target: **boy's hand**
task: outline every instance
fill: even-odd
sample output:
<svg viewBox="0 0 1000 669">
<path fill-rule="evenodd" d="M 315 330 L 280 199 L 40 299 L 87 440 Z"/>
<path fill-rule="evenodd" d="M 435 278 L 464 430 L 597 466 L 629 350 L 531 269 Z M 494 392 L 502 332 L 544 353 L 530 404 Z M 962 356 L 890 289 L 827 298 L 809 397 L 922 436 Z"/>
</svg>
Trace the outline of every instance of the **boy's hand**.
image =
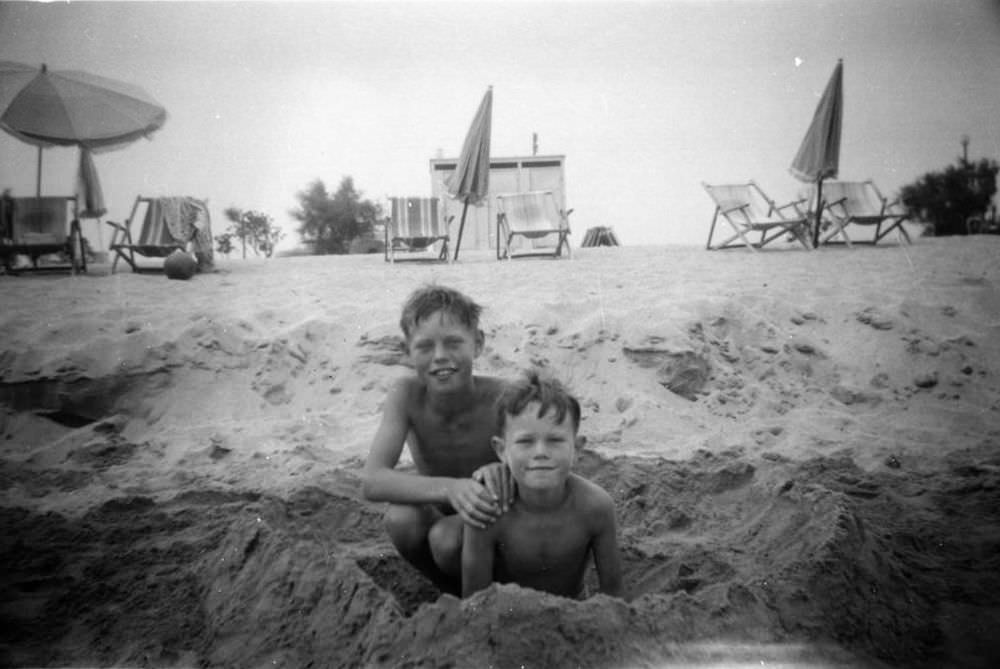
<svg viewBox="0 0 1000 669">
<path fill-rule="evenodd" d="M 496 521 L 501 512 L 498 500 L 480 482 L 471 479 L 456 479 L 448 489 L 448 501 L 464 522 L 481 529 Z"/>
<path fill-rule="evenodd" d="M 515 482 L 508 467 L 502 463 L 494 463 L 480 467 L 474 472 L 472 478 L 484 485 L 489 493 L 498 501 L 500 512 L 503 513 L 509 510 L 514 501 L 516 490 Z"/>
</svg>

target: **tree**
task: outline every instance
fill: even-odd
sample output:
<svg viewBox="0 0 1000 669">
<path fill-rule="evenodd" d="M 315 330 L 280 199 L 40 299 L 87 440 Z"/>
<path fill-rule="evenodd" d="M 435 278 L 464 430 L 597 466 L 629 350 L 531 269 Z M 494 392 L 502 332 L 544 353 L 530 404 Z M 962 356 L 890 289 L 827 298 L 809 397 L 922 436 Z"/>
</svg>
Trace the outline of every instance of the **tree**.
<svg viewBox="0 0 1000 669">
<path fill-rule="evenodd" d="M 244 211 L 234 207 L 225 209 L 225 214 L 232 224 L 227 230 L 231 236 L 240 239 L 242 247 L 242 256 L 245 260 L 248 243 L 255 255 L 263 255 L 270 258 L 277 243 L 285 236 L 281 228 L 275 226 L 271 217 L 263 213 L 255 211 Z M 230 238 L 229 242 L 229 251 L 233 250 Z M 220 244 L 219 253 L 223 252 Z"/>
<path fill-rule="evenodd" d="M 300 222 L 298 231 L 303 241 L 312 244 L 316 254 L 348 254 L 351 241 L 358 237 L 373 234 L 373 228 L 381 209 L 371 201 L 362 198 L 363 193 L 355 189 L 351 176 L 344 176 L 336 192 L 331 198 L 322 180 L 316 180 L 304 191 L 297 193 L 300 207 L 290 212 L 291 216 Z"/>
<path fill-rule="evenodd" d="M 978 162 L 970 161 L 964 156 L 959 158 L 956 164 L 947 166 L 943 171 L 927 173 L 915 182 L 901 188 L 901 199 L 912 219 L 925 221 L 932 224 L 935 236 L 967 234 L 966 221 L 971 217 L 984 215 L 997 191 L 996 178 L 1000 166 L 993 160 L 983 159 Z"/>
<path fill-rule="evenodd" d="M 216 247 L 217 251 L 227 257 L 231 254 L 234 249 L 232 241 L 233 235 L 231 232 L 227 232 L 215 237 Z"/>
</svg>

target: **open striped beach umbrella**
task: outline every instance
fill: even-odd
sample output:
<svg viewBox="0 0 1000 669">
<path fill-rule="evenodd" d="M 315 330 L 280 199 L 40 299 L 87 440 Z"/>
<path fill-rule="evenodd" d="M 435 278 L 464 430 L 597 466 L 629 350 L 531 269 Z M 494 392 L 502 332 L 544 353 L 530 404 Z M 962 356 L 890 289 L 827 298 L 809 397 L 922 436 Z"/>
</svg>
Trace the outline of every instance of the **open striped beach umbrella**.
<svg viewBox="0 0 1000 669">
<path fill-rule="evenodd" d="M 458 258 L 467 211 L 469 204 L 477 205 L 488 195 L 489 183 L 490 143 L 492 107 L 492 85 L 485 94 L 473 120 L 465 139 L 455 172 L 450 176 L 445 185 L 448 193 L 454 198 L 463 201 L 463 208 L 459 231 L 455 247 L 454 260 Z"/>
<path fill-rule="evenodd" d="M 38 147 L 37 195 L 41 195 L 42 148 L 53 146 L 74 146 L 96 150 L 109 150 L 122 147 L 142 137 L 147 137 L 166 122 L 166 110 L 139 86 L 75 70 L 50 71 L 45 64 L 38 68 L 8 61 L 0 61 L 0 129 L 27 143 Z"/>
<path fill-rule="evenodd" d="M 799 180 L 816 184 L 817 195 L 813 239 L 813 246 L 818 246 L 819 228 L 822 212 L 822 183 L 824 179 L 837 177 L 839 169 L 843 106 L 843 64 L 840 58 L 818 104 L 811 123 L 790 168 L 791 173 Z"/>
</svg>

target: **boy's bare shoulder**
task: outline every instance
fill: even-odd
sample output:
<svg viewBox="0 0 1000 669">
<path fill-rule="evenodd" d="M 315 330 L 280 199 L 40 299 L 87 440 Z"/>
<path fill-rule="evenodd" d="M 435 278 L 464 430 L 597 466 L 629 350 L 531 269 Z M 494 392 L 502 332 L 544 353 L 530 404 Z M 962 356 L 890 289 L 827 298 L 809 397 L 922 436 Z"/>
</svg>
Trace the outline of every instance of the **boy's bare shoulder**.
<svg viewBox="0 0 1000 669">
<path fill-rule="evenodd" d="M 419 380 L 412 376 L 400 376 L 391 383 L 388 392 L 389 401 L 408 406 L 417 398 L 421 395 L 423 388 Z"/>
<path fill-rule="evenodd" d="M 476 387 L 480 389 L 485 394 L 493 396 L 494 395 L 498 396 L 506 387 L 508 383 L 507 381 L 498 377 L 491 376 L 475 375 L 474 380 Z"/>
<path fill-rule="evenodd" d="M 573 493 L 576 503 L 580 509 L 589 512 L 595 512 L 613 510 L 614 502 L 610 494 L 602 487 L 576 474 L 570 474 L 569 483 L 572 487 Z"/>
</svg>

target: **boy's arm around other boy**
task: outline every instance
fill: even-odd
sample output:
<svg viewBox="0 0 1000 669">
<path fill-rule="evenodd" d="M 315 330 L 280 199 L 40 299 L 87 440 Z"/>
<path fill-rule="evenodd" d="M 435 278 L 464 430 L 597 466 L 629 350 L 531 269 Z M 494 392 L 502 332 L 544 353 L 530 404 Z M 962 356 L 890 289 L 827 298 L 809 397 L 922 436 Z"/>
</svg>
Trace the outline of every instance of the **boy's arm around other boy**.
<svg viewBox="0 0 1000 669">
<path fill-rule="evenodd" d="M 401 504 L 450 504 L 465 522 L 477 527 L 483 527 L 493 522 L 500 513 L 496 499 L 482 483 L 472 478 L 457 478 L 400 472 L 395 469 L 410 430 L 408 414 L 409 396 L 409 382 L 403 378 L 394 384 L 385 401 L 382 420 L 376 432 L 362 475 L 362 493 L 365 498 L 374 501 Z"/>
</svg>

